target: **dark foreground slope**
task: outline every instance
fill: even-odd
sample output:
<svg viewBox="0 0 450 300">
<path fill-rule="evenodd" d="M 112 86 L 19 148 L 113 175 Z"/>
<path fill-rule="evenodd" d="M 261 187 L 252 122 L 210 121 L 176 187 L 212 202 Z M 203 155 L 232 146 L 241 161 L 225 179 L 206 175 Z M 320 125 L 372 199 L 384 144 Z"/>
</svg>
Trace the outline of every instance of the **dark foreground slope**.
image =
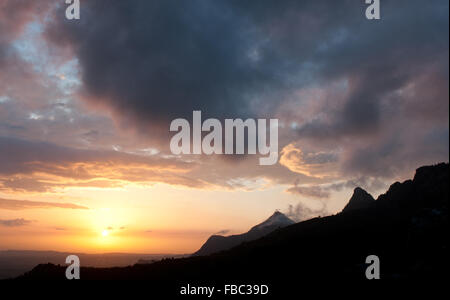
<svg viewBox="0 0 450 300">
<path fill-rule="evenodd" d="M 446 272 L 449 265 L 447 256 L 448 240 L 449 164 L 440 165 L 419 168 L 413 180 L 394 184 L 373 203 L 365 208 L 352 210 L 333 216 L 313 219 L 277 230 L 262 238 L 213 255 L 178 259 L 167 259 L 148 265 L 138 265 L 122 268 L 109 268 L 105 269 L 81 268 L 81 279 L 136 279 L 163 280 L 180 282 L 198 279 L 227 279 L 236 281 L 240 279 L 256 281 L 260 280 L 271 283 L 290 282 L 352 280 L 365 279 L 365 257 L 374 254 L 380 258 L 382 279 L 440 279 L 447 278 Z M 39 265 L 20 279 L 64 279 L 64 266 Z"/>
</svg>

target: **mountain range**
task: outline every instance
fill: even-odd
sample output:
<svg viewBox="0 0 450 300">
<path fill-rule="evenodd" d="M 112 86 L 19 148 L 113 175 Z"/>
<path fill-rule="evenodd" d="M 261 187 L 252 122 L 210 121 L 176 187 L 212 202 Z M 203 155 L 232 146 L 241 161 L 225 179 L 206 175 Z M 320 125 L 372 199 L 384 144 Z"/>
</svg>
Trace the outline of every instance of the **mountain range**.
<svg viewBox="0 0 450 300">
<path fill-rule="evenodd" d="M 278 290 L 300 284 L 305 287 L 308 282 L 328 282 L 345 281 L 347 286 L 349 281 L 365 281 L 366 259 L 369 255 L 377 255 L 380 260 L 382 279 L 412 279 L 426 281 L 432 280 L 437 281 L 448 278 L 448 214 L 449 192 L 449 163 L 442 163 L 434 166 L 427 166 L 417 169 L 413 179 L 392 184 L 389 189 L 375 200 L 361 189 L 356 189 L 348 204 L 340 214 L 324 217 L 320 217 L 278 228 L 263 236 L 251 241 L 244 241 L 233 248 L 208 255 L 198 255 L 200 251 L 210 251 L 218 249 L 206 244 L 194 256 L 175 259 L 166 259 L 150 264 L 138 264 L 124 268 L 81 268 L 81 278 L 86 279 L 143 279 L 171 284 L 202 279 L 244 281 L 249 282 L 268 283 L 272 289 Z M 65 266 L 42 264 L 18 279 L 65 279 Z M 279 219 L 279 213 L 267 220 Z"/>
</svg>

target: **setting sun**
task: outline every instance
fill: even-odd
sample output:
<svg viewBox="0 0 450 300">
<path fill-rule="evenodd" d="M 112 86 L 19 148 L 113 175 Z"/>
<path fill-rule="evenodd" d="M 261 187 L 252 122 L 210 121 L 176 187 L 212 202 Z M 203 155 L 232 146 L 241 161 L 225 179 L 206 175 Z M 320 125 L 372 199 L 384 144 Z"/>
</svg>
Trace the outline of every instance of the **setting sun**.
<svg viewBox="0 0 450 300">
<path fill-rule="evenodd" d="M 448 218 L 450 159 L 449 0 L 361 0 L 357 1 L 313 0 L 281 1 L 73 0 L 0 0 L 0 284 L 11 279 L 30 280 L 146 280 L 136 286 L 144 289 L 148 298 L 187 297 L 237 297 L 246 295 L 279 298 L 299 297 L 302 287 L 317 287 L 332 292 L 365 280 L 440 282 L 448 278 Z M 98 290 L 103 294 L 124 286 L 115 284 Z M 43 293 L 58 295 L 58 291 L 39 284 Z"/>
</svg>

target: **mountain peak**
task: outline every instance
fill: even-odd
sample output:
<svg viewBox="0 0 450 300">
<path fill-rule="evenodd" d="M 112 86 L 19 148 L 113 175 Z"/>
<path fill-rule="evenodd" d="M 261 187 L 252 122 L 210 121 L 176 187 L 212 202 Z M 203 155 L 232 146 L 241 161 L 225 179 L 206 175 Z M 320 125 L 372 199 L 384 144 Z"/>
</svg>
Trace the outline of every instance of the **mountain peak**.
<svg viewBox="0 0 450 300">
<path fill-rule="evenodd" d="M 248 242 L 262 237 L 272 232 L 277 229 L 291 225 L 295 223 L 285 215 L 279 211 L 275 211 L 268 219 L 261 223 L 253 227 L 246 233 L 241 234 L 237 235 L 226 236 L 214 235 L 209 238 L 202 246 L 198 251 L 193 254 L 195 256 L 206 255 L 229 249 L 238 245 L 244 242 Z"/>
<path fill-rule="evenodd" d="M 265 228 L 270 226 L 271 227 L 284 227 L 295 223 L 295 222 L 282 213 L 278 211 L 275 211 L 268 219 L 261 223 L 253 227 L 252 230 Z"/>
<path fill-rule="evenodd" d="M 372 196 L 363 189 L 357 186 L 354 190 L 353 194 L 349 201 L 342 211 L 343 212 L 345 212 L 359 209 L 364 208 L 372 204 L 375 200 Z"/>
</svg>

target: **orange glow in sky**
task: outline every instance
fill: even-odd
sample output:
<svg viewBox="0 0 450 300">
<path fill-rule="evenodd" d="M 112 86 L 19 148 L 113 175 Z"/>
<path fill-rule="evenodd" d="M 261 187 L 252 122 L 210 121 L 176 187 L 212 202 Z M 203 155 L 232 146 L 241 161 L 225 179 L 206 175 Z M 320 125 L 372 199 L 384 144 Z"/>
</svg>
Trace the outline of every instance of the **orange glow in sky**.
<svg viewBox="0 0 450 300">
<path fill-rule="evenodd" d="M 162 184 L 158 184 L 150 187 L 131 185 L 121 188 L 69 188 L 59 191 L 58 196 L 47 194 L 28 195 L 28 200 L 64 203 L 73 203 L 89 209 L 71 209 L 55 207 L 47 208 L 5 209 L 0 208 L 0 219 L 23 219 L 31 221 L 22 226 L 14 227 L 0 226 L 0 249 L 49 250 L 93 253 L 116 252 L 141 253 L 165 253 L 182 254 L 195 252 L 209 236 L 219 231 L 229 230 L 230 234 L 245 232 L 251 227 L 267 218 L 274 210 L 283 208 L 293 201 L 293 196 L 284 192 L 279 188 L 270 188 L 265 190 L 245 191 L 197 190 Z M 0 199 L 12 199 L 10 195 L 0 194 Z M 17 194 L 17 199 L 23 199 L 25 195 Z"/>
</svg>

